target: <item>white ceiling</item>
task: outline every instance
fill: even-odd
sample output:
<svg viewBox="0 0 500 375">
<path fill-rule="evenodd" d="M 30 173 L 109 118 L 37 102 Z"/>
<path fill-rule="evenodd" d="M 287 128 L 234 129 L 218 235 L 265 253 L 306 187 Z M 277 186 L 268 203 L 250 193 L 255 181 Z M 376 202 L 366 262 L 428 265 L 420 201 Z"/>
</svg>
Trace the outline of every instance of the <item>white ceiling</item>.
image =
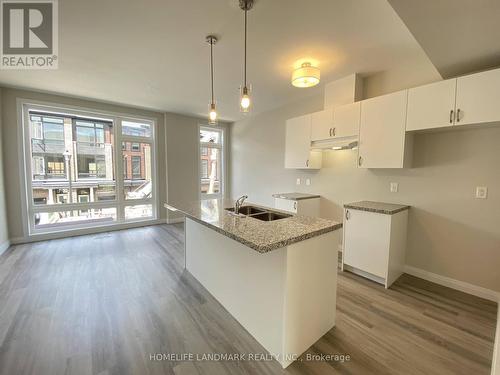
<svg viewBox="0 0 500 375">
<path fill-rule="evenodd" d="M 243 12 L 237 6 L 238 0 L 65 0 L 59 2 L 59 29 L 60 38 L 59 69 L 55 71 L 0 71 L 0 84 L 30 88 L 166 111 L 205 116 L 209 100 L 209 47 L 204 37 L 211 32 L 221 38 L 215 49 L 216 73 L 216 93 L 220 115 L 226 120 L 235 120 L 241 117 L 238 111 L 238 88 L 242 79 Z M 386 0 L 259 0 L 249 14 L 249 78 L 254 90 L 254 113 L 262 112 L 301 98 L 322 92 L 324 83 L 357 72 L 367 75 L 390 71 L 404 66 L 407 71 L 424 67 L 435 73 L 434 67 L 409 31 Z M 298 89 L 291 86 L 290 77 L 295 64 L 302 59 L 314 59 L 321 69 L 322 84 L 311 89 Z"/>
<path fill-rule="evenodd" d="M 388 0 L 408 27 L 443 77 L 448 78 L 500 66 L 500 45 L 499 41 L 500 29 L 500 0 L 438 0 L 426 1 L 404 0 Z"/>
</svg>

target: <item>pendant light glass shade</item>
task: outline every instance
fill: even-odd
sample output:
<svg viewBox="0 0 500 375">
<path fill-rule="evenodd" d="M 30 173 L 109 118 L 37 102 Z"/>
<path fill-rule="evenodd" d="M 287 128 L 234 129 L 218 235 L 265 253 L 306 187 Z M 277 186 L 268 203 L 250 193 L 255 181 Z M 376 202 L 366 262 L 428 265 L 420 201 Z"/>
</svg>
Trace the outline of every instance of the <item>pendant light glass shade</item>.
<svg viewBox="0 0 500 375">
<path fill-rule="evenodd" d="M 250 110 L 252 105 L 251 94 L 251 87 L 249 86 L 242 86 L 240 89 L 240 111 L 244 113 L 248 113 Z"/>
<path fill-rule="evenodd" d="M 214 70 L 213 47 L 217 41 L 216 37 L 212 35 L 206 36 L 206 40 L 210 45 L 210 60 L 211 82 L 211 100 L 208 107 L 209 109 L 208 120 L 208 124 L 213 125 L 217 125 L 218 116 L 216 108 L 216 103 L 214 97 Z"/>
<path fill-rule="evenodd" d="M 291 81 L 293 86 L 297 87 L 302 88 L 312 87 L 316 85 L 320 82 L 320 72 L 319 68 L 313 66 L 309 63 L 305 62 L 307 63 L 303 63 L 301 67 L 297 69 L 292 73 L 292 77 Z"/>
<path fill-rule="evenodd" d="M 218 116 L 215 103 L 211 103 L 210 105 L 209 103 L 209 111 L 208 124 L 211 125 L 215 125 L 217 124 Z"/>
</svg>

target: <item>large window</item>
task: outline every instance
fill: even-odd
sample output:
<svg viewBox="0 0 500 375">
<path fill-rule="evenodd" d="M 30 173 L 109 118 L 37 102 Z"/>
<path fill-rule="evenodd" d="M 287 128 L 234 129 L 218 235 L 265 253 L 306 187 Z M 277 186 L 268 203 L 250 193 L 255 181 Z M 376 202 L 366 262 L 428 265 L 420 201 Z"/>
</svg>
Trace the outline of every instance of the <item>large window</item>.
<svg viewBox="0 0 500 375">
<path fill-rule="evenodd" d="M 222 128 L 200 126 L 200 166 L 199 170 L 200 186 L 200 195 L 202 199 L 215 198 L 219 198 L 223 196 L 223 191 L 224 155 L 223 142 L 224 134 Z"/>
<path fill-rule="evenodd" d="M 150 120 L 130 119 L 111 114 L 107 115 L 27 104 L 23 104 L 26 149 L 25 160 L 27 193 L 29 230 L 30 234 L 43 233 L 63 229 L 72 229 L 156 218 L 156 201 L 154 179 L 154 122 Z"/>
</svg>

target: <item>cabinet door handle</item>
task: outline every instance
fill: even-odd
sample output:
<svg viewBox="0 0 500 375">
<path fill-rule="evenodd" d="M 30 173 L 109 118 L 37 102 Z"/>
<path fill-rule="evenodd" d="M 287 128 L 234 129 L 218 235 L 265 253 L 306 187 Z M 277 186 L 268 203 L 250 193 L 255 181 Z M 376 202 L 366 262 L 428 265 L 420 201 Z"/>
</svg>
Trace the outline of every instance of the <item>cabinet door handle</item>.
<svg viewBox="0 0 500 375">
<path fill-rule="evenodd" d="M 336 135 L 336 128 L 333 128 L 332 131 L 333 137 L 337 136 Z"/>
<path fill-rule="evenodd" d="M 360 166 L 361 166 L 363 162 L 363 158 L 360 156 L 359 155 L 358 164 Z"/>
<path fill-rule="evenodd" d="M 346 210 L 345 216 L 346 220 L 349 220 L 350 215 L 349 214 L 349 210 Z"/>
<path fill-rule="evenodd" d="M 453 108 L 450 112 L 450 117 L 449 121 L 451 125 L 453 122 L 454 112 Z"/>
<path fill-rule="evenodd" d="M 330 128 L 329 131 L 329 136 L 332 137 L 332 128 Z"/>
<path fill-rule="evenodd" d="M 297 202 L 294 202 L 294 210 L 297 210 Z"/>
<path fill-rule="evenodd" d="M 310 166 L 309 165 L 309 160 L 306 160 L 306 167 Z"/>
<path fill-rule="evenodd" d="M 459 109 L 457 109 L 456 121 L 457 123 L 460 122 L 460 114 L 461 110 Z"/>
</svg>

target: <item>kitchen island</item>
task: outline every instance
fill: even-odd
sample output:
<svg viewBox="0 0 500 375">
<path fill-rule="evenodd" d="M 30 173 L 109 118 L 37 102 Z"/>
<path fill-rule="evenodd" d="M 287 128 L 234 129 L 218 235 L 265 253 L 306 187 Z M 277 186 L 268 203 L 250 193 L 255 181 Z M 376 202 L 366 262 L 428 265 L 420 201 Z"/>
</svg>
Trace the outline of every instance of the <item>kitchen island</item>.
<svg viewBox="0 0 500 375">
<path fill-rule="evenodd" d="M 185 216 L 185 267 L 269 353 L 285 368 L 335 325 L 337 277 L 337 252 L 342 224 L 324 219 L 293 215 L 256 205 L 244 205 L 238 215 L 233 212 L 233 201 L 216 199 L 193 202 L 188 204 L 164 205 L 170 210 L 182 212 Z"/>
</svg>

